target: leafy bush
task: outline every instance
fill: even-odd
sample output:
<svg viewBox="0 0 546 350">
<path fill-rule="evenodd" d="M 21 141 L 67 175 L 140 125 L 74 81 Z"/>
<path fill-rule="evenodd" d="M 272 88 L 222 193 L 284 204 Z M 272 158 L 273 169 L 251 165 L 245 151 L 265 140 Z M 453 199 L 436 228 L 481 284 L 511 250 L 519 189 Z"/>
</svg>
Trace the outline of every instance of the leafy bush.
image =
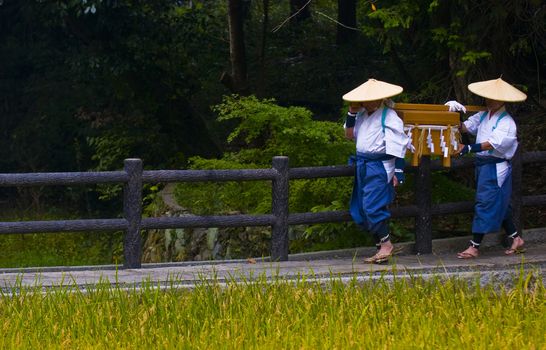
<svg viewBox="0 0 546 350">
<path fill-rule="evenodd" d="M 266 213 L 270 211 L 271 207 L 271 186 L 263 182 L 228 182 L 186 183 L 181 183 L 176 186 L 174 193 L 177 202 L 184 207 L 199 215 L 226 214 L 233 212 L 258 213 Z M 258 168 L 259 166 L 250 163 L 242 164 L 232 160 L 216 159 L 204 159 L 200 157 L 195 157 L 191 159 L 190 167 L 193 169 L 249 169 Z"/>
<path fill-rule="evenodd" d="M 237 152 L 229 153 L 224 155 L 224 159 L 230 159 L 243 163 L 251 163 L 262 166 L 269 165 L 273 156 L 289 156 L 291 167 L 328 165 L 345 163 L 348 155 L 354 150 L 354 144 L 350 141 L 346 140 L 340 124 L 326 121 L 314 121 L 310 111 L 302 107 L 284 107 L 276 105 L 274 99 L 266 99 L 260 100 L 253 96 L 247 97 L 231 96 L 224 98 L 223 103 L 213 108 L 219 115 L 218 121 L 236 120 L 238 124 L 228 138 L 229 143 L 238 146 Z"/>
<path fill-rule="evenodd" d="M 232 149 L 225 153 L 221 159 L 204 159 L 200 157 L 191 158 L 189 168 L 194 169 L 241 169 L 270 168 L 272 157 L 281 155 L 290 157 L 290 167 L 321 166 L 346 163 L 347 158 L 354 150 L 354 143 L 346 139 L 340 123 L 313 120 L 311 112 L 301 107 L 284 107 L 276 105 L 273 99 L 260 100 L 253 96 L 247 97 L 231 96 L 224 98 L 223 103 L 213 108 L 219 115 L 218 121 L 238 121 L 226 140 Z M 247 182 L 205 183 L 183 183 L 176 186 L 175 197 L 179 204 L 197 214 L 223 214 L 233 212 L 251 213 L 253 214 L 271 212 L 271 184 L 267 182 Z M 294 212 L 319 211 L 337 203 L 348 203 L 352 184 L 350 178 L 335 178 L 331 179 L 301 180 L 291 181 L 289 211 Z M 337 228 L 314 231 L 319 239 L 327 239 L 341 228 L 340 224 L 331 224 Z M 311 236 L 311 231 L 306 235 Z"/>
</svg>

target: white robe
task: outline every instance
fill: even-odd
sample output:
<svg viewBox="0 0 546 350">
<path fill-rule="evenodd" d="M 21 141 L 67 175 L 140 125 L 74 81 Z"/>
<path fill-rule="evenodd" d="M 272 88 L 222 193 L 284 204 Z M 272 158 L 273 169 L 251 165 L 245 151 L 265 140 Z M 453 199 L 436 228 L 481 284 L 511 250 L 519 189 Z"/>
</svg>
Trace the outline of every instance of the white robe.
<svg viewBox="0 0 546 350">
<path fill-rule="evenodd" d="M 517 127 L 512 117 L 507 112 L 499 122 L 498 118 L 506 111 L 504 106 L 491 116 L 489 111 L 480 123 L 483 112 L 479 112 L 469 117 L 464 123 L 469 133 L 476 136 L 476 143 L 489 142 L 493 148 L 492 153 L 488 150 L 476 153 L 477 156 L 491 156 L 499 158 L 503 158 L 509 160 L 513 157 L 518 147 L 517 134 Z M 508 162 L 496 163 L 497 171 L 497 180 L 499 187 L 503 185 L 506 175 L 509 170 L 509 166 Z"/>
<path fill-rule="evenodd" d="M 354 135 L 356 142 L 356 151 L 362 153 L 377 153 L 388 154 L 398 158 L 404 158 L 409 139 L 405 133 L 403 123 L 394 110 L 389 108 L 385 116 L 384 129 L 382 123 L 382 116 L 384 105 L 380 105 L 382 106 L 370 115 L 364 110 L 357 113 L 356 121 L 354 129 Z M 395 159 L 383 161 L 384 167 L 388 177 L 389 183 L 394 175 L 395 165 Z"/>
</svg>

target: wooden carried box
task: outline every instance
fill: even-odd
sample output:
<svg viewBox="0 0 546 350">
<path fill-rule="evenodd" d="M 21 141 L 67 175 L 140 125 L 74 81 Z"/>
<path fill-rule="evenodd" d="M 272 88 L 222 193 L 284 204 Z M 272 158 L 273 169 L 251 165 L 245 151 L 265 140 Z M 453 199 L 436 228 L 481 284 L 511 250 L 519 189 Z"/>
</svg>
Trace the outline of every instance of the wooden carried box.
<svg viewBox="0 0 546 350">
<path fill-rule="evenodd" d="M 444 105 L 422 104 L 396 103 L 394 108 L 404 123 L 405 132 L 411 137 L 411 142 L 412 146 L 408 149 L 408 153 L 413 153 L 411 164 L 417 166 L 422 155 L 434 155 L 441 156 L 443 160 L 442 163 L 444 167 L 450 167 L 451 163 L 451 157 L 457 149 L 460 141 L 459 125 L 460 123 L 460 116 L 458 112 L 449 112 L 449 107 Z M 486 110 L 480 106 L 465 106 L 467 112 Z"/>
</svg>

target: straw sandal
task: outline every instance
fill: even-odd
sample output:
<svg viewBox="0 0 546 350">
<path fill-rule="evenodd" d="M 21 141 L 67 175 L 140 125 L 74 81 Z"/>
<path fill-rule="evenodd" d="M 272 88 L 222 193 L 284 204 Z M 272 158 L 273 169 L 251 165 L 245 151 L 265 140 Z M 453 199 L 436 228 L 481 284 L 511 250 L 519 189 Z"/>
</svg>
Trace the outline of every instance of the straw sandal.
<svg viewBox="0 0 546 350">
<path fill-rule="evenodd" d="M 470 247 L 465 250 L 465 251 L 457 253 L 457 258 L 460 259 L 473 259 L 478 257 L 479 255 L 478 251 L 475 253 L 469 251 L 469 250 Z"/>
<path fill-rule="evenodd" d="M 523 248 L 524 242 L 522 238 L 520 237 L 517 237 L 515 238 L 514 239 L 515 242 L 517 238 L 521 241 L 521 244 L 516 245 L 516 247 L 508 249 L 505 251 L 505 255 L 509 255 L 520 254 L 524 252 L 525 252 L 525 248 Z"/>
<path fill-rule="evenodd" d="M 404 248 L 399 246 L 394 246 L 394 247 L 391 254 L 394 256 L 394 255 L 398 255 L 402 253 L 404 250 Z M 376 246 L 378 252 L 380 250 L 380 246 Z"/>
<path fill-rule="evenodd" d="M 384 254 L 377 253 L 371 257 L 367 258 L 364 259 L 364 262 L 369 263 L 374 263 L 379 264 L 385 262 L 386 262 L 392 257 L 393 253 L 391 252 L 392 253 Z"/>
</svg>

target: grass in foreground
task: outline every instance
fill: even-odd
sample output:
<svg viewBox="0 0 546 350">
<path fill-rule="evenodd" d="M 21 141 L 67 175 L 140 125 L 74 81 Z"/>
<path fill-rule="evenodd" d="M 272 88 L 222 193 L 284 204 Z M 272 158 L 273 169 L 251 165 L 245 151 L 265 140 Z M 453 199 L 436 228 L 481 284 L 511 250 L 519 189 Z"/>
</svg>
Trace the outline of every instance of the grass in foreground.
<svg viewBox="0 0 546 350">
<path fill-rule="evenodd" d="M 296 282 L 276 281 L 268 284 L 263 277 L 254 282 L 230 283 L 226 286 L 211 282 L 204 282 L 192 290 L 173 289 L 161 290 L 149 284 L 140 290 L 111 289 L 105 284 L 83 293 L 71 286 L 55 288 L 43 293 L 41 288 L 21 289 L 16 295 L 3 292 L 0 298 L 0 348 L 55 348 L 224 349 L 440 349 L 546 349 L 546 290 L 541 280 L 523 273 L 510 289 L 489 286 L 481 287 L 456 279 L 425 281 L 419 278 L 388 282 L 360 283 L 354 281 L 344 284 L 334 278 L 325 285 L 306 281 L 305 277 Z"/>
<path fill-rule="evenodd" d="M 123 232 L 114 233 L 108 232 L 80 232 L 68 233 L 10 234 L 0 236 L 0 268 L 38 267 L 47 266 L 103 265 L 122 262 L 123 256 L 122 246 Z"/>
</svg>

